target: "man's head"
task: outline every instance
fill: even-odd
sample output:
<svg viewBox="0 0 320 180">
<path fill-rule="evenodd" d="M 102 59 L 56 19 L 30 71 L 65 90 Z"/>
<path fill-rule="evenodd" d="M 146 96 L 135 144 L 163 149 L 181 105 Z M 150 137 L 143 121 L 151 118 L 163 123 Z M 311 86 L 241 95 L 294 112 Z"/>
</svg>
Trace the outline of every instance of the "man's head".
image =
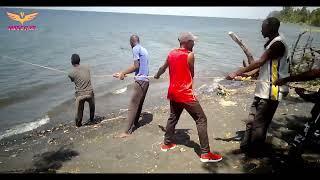
<svg viewBox="0 0 320 180">
<path fill-rule="evenodd" d="M 74 67 L 75 66 L 80 64 L 80 58 L 78 54 L 72 54 L 71 59 L 71 63 Z"/>
<path fill-rule="evenodd" d="M 198 40 L 197 39 L 196 35 L 195 37 L 191 32 L 183 32 L 182 34 L 181 32 L 178 39 L 180 43 L 180 47 L 182 47 L 188 49 L 190 51 L 192 51 L 194 45 L 194 41 Z"/>
<path fill-rule="evenodd" d="M 130 44 L 132 48 L 136 45 L 140 43 L 139 37 L 136 35 L 132 35 L 130 38 Z"/>
<path fill-rule="evenodd" d="M 264 38 L 272 36 L 278 34 L 278 31 L 280 26 L 280 22 L 277 18 L 273 17 L 270 17 L 268 18 L 263 21 L 262 28 L 261 32 Z"/>
</svg>

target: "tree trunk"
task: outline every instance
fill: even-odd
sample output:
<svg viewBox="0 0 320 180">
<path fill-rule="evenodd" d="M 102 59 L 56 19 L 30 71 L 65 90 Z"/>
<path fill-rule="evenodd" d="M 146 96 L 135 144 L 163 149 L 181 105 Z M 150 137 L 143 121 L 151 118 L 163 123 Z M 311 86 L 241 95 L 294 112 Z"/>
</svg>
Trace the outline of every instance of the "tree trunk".
<svg viewBox="0 0 320 180">
<path fill-rule="evenodd" d="M 235 33 L 231 32 L 228 33 L 231 38 L 238 44 L 243 51 L 247 57 L 248 61 L 248 64 L 244 59 L 243 61 L 243 65 L 244 67 L 248 66 L 249 63 L 250 65 L 253 61 L 254 63 L 254 59 L 252 54 L 248 48 L 243 42 Z M 248 76 L 255 76 L 253 77 L 257 76 L 258 71 L 259 73 L 259 68 L 258 68 L 256 69 L 255 69 L 249 72 L 245 73 Z"/>
</svg>

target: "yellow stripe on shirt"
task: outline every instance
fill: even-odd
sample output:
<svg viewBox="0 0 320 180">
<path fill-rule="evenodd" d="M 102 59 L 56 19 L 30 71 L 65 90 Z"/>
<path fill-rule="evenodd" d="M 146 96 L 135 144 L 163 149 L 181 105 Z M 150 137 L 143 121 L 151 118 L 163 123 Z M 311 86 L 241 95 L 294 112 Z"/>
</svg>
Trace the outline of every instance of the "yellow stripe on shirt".
<svg viewBox="0 0 320 180">
<path fill-rule="evenodd" d="M 278 100 L 279 86 L 275 86 L 274 84 L 275 82 L 278 78 L 278 61 L 279 60 L 276 59 L 272 60 L 272 67 L 271 72 L 272 70 L 272 75 L 271 79 L 272 77 L 271 94 L 271 100 Z"/>
</svg>

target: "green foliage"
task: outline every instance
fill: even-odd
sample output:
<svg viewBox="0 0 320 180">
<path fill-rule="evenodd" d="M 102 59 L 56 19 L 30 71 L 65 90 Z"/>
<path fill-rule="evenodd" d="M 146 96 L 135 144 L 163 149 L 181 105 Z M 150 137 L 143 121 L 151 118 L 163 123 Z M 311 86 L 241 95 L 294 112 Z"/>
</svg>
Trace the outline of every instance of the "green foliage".
<svg viewBox="0 0 320 180">
<path fill-rule="evenodd" d="M 276 17 L 277 17 L 283 22 L 298 23 L 309 24 L 311 25 L 320 27 L 320 8 L 315 9 L 311 11 L 306 8 L 307 7 L 297 8 L 287 7 L 283 7 L 283 8 Z"/>
<path fill-rule="evenodd" d="M 316 80 L 307 81 L 306 84 L 311 86 L 315 86 L 320 85 L 320 79 L 314 79 Z"/>
</svg>

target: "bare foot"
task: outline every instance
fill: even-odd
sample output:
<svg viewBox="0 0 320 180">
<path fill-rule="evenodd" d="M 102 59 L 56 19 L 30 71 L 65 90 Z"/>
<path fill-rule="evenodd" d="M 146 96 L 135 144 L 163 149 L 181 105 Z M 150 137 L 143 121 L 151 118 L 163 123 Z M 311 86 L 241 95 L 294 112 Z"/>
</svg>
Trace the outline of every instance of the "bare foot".
<svg viewBox="0 0 320 180">
<path fill-rule="evenodd" d="M 119 138 L 125 138 L 130 136 L 130 134 L 126 133 L 122 133 L 114 137 Z"/>
</svg>

